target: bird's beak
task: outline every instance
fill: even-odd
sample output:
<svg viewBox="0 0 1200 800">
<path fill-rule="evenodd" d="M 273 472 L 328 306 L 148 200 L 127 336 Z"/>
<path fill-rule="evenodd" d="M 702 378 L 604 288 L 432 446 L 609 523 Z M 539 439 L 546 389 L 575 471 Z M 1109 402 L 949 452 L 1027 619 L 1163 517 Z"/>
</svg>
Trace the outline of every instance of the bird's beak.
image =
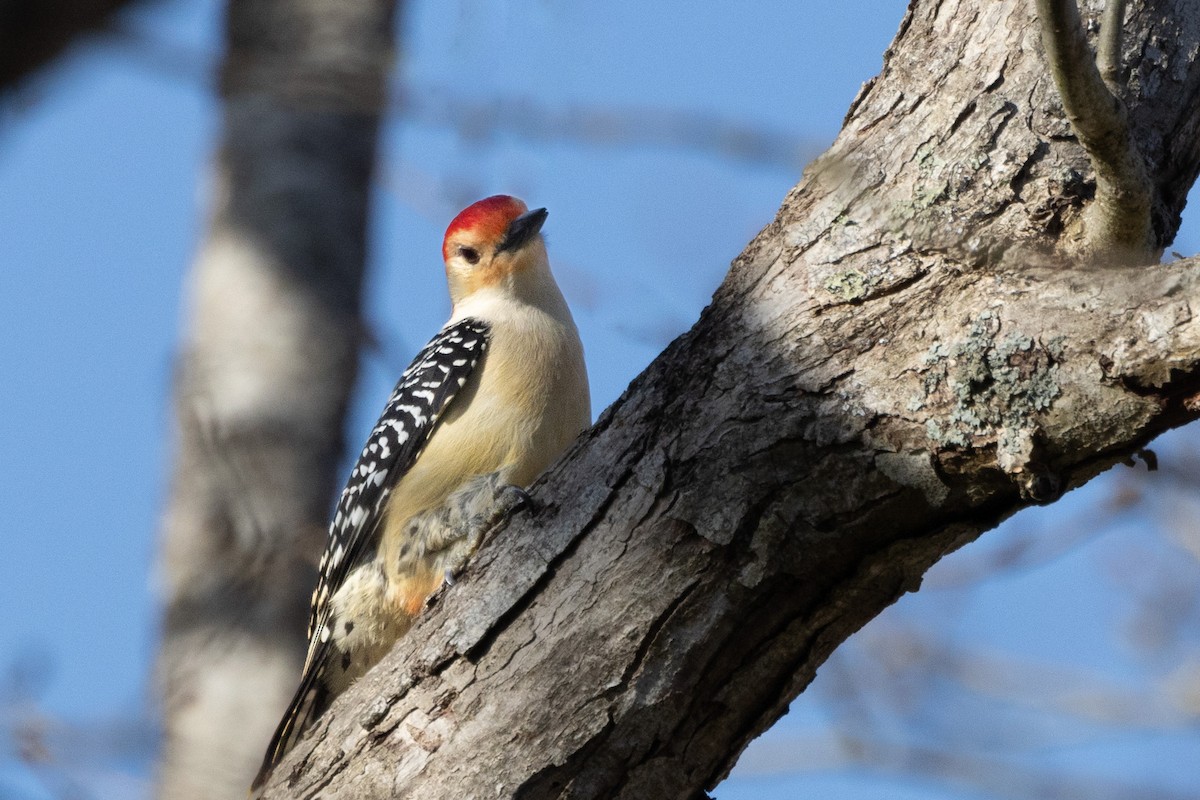
<svg viewBox="0 0 1200 800">
<path fill-rule="evenodd" d="M 495 251 L 499 253 L 508 250 L 517 250 L 537 235 L 542 227 L 548 215 L 547 208 L 538 208 L 527 212 L 514 219 L 509 225 L 501 242 Z"/>
</svg>

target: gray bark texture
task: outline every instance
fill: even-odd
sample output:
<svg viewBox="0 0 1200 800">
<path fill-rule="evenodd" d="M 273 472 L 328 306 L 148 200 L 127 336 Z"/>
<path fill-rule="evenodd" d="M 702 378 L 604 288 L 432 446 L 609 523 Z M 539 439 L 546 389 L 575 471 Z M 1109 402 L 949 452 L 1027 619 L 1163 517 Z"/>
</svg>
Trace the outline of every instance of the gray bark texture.
<svg viewBox="0 0 1200 800">
<path fill-rule="evenodd" d="M 228 8 L 227 53 L 221 75 L 225 127 L 214 170 L 212 219 L 190 276 L 190 307 L 176 377 L 177 444 L 159 562 L 166 616 L 157 667 L 165 733 L 156 795 L 183 800 L 244 798 L 271 732 L 295 688 L 302 662 L 306 614 L 342 448 L 343 417 L 356 372 L 369 188 L 375 159 L 377 126 L 392 58 L 393 0 L 232 0 Z"/>
<path fill-rule="evenodd" d="M 807 169 L 773 221 L 745 248 L 695 327 L 667 348 L 533 490 L 537 510 L 521 512 L 488 538 L 462 580 L 442 593 L 381 664 L 342 696 L 277 770 L 267 788 L 267 798 L 699 798 L 726 775 L 747 743 L 779 718 L 839 643 L 906 592 L 915 591 L 929 566 L 1027 505 L 1052 501 L 1200 412 L 1200 324 L 1189 306 L 1200 294 L 1196 260 L 1102 268 L 1067 258 L 1062 236 L 1094 198 L 1094 170 L 1068 124 L 1043 52 L 1032 0 L 914 0 L 876 78 L 854 100 L 835 145 Z M 1199 165 L 1200 1 L 1157 0 L 1129 3 L 1118 88 L 1153 187 L 1154 248 L 1170 243 Z M 1092 4 L 1082 14 L 1092 33 L 1102 8 Z"/>
</svg>

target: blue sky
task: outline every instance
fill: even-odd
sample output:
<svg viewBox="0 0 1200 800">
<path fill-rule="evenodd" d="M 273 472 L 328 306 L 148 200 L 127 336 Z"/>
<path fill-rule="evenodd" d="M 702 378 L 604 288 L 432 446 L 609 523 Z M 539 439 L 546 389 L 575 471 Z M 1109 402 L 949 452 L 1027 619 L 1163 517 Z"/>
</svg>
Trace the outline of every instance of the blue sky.
<svg viewBox="0 0 1200 800">
<path fill-rule="evenodd" d="M 170 453 L 168 398 L 185 275 L 203 225 L 205 170 L 218 133 L 219 111 L 205 75 L 219 51 L 220 7 L 213 0 L 171 0 L 122 17 L 132 37 L 86 43 L 0 107 L 0 492 L 9 579 L 0 583 L 0 676 L 26 665 L 39 676 L 39 709 L 82 726 L 137 716 L 144 703 L 156 629 L 153 560 Z M 535 102 L 539 107 L 679 111 L 793 137 L 799 145 L 792 163 L 751 163 L 708 149 L 529 139 L 506 129 L 472 137 L 422 115 L 385 124 L 372 232 L 369 315 L 381 348 L 366 357 L 349 439 L 364 436 L 396 375 L 448 312 L 438 250 L 444 225 L 464 201 L 505 190 L 551 210 L 546 228 L 553 260 L 586 342 L 596 411 L 605 407 L 672 337 L 690 326 L 742 246 L 771 217 L 805 160 L 832 140 L 853 94 L 877 71 L 905 3 L 862 0 L 835 4 L 763 0 L 749 16 L 738 4 L 653 3 L 421 1 L 409 8 L 397 80 L 418 92 L 484 102 L 497 96 Z M 939 565 L 919 595 L 908 597 L 870 627 L 921 625 L 954 649 L 994 652 L 1096 675 L 1136 690 L 1173 668 L 1172 655 L 1151 659 L 1121 638 L 1134 601 L 1114 592 L 1113 564 L 1130 557 L 1152 564 L 1172 554 L 1145 515 L 1107 526 L 1098 514 L 1117 478 L 1073 494 L 1057 507 L 1029 512 Z M 951 784 L 905 778 L 817 757 L 845 716 L 845 690 L 822 689 L 826 673 L 855 673 L 855 651 L 847 647 L 718 793 L 719 798 L 957 798 L 991 796 Z M 1199 793 L 1193 765 L 1200 762 L 1200 735 L 1194 722 L 1162 732 L 1144 729 L 1027 749 L 1020 764 L 1113 775 Z M 117 746 L 75 759 L 69 778 L 91 798 L 143 797 L 148 764 Z M 953 585 L 955 575 L 1028 541 L 1062 543 L 1063 556 L 1029 559 L 966 586 Z M 48 798 L 52 791 L 6 752 L 0 759 L 0 797 Z M 905 735 L 906 715 L 879 712 L 877 725 L 890 736 Z M 1174 250 L 1195 253 L 1196 225 L 1189 219 Z M 805 770 L 788 769 L 775 754 L 790 747 Z M 1166 457 L 1196 437 L 1184 434 L 1162 448 Z M 964 715 L 978 699 L 962 696 Z"/>
</svg>

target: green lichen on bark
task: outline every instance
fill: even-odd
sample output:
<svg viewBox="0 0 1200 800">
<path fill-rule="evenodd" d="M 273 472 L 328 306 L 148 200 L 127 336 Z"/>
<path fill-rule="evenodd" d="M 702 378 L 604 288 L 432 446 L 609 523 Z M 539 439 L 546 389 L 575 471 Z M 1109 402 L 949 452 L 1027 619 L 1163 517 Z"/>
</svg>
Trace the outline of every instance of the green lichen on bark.
<svg viewBox="0 0 1200 800">
<path fill-rule="evenodd" d="M 843 302 L 851 302 L 866 298 L 878 281 L 856 270 L 852 270 L 832 276 L 823 283 L 823 288 Z"/>
<path fill-rule="evenodd" d="M 983 444 L 988 440 L 1002 442 L 1013 439 L 1013 432 L 1037 428 L 1036 415 L 1048 409 L 1061 393 L 1058 377 L 1058 364 L 1062 356 L 1062 339 L 1058 337 L 1046 343 L 1018 332 L 1001 335 L 1001 319 L 995 311 L 987 310 L 973 322 L 965 339 L 952 343 L 937 343 L 926 352 L 922 362 L 925 368 L 923 384 L 924 396 L 913 398 L 909 408 L 922 408 L 929 405 L 948 406 L 948 413 L 928 420 L 926 427 L 928 436 L 940 445 L 964 447 Z"/>
</svg>

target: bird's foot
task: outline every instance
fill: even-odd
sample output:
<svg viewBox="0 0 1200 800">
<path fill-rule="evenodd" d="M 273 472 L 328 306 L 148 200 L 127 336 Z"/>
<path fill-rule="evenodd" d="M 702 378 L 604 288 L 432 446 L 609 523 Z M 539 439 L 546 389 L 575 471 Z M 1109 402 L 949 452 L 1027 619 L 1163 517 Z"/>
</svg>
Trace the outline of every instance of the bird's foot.
<svg viewBox="0 0 1200 800">
<path fill-rule="evenodd" d="M 418 549 L 427 558 L 433 559 L 442 572 L 447 584 L 454 584 L 454 578 L 460 574 L 488 531 L 522 508 L 533 508 L 533 500 L 525 490 L 518 486 L 501 482 L 501 473 L 493 473 L 473 479 L 449 496 L 442 506 L 419 515 L 410 522 L 408 533 L 412 541 L 421 543 Z"/>
</svg>

